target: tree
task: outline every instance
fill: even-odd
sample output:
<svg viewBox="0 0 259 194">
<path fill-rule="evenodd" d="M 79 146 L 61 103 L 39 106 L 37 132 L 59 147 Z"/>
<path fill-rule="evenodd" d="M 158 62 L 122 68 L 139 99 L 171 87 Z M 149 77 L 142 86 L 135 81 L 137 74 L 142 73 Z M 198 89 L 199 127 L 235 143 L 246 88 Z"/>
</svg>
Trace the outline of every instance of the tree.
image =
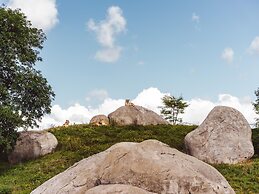
<svg viewBox="0 0 259 194">
<path fill-rule="evenodd" d="M 164 117 L 164 118 L 170 122 L 174 125 L 182 122 L 182 119 L 178 117 L 179 115 L 184 113 L 184 109 L 189 106 L 188 105 L 187 103 L 183 101 L 183 97 L 181 97 L 181 96 L 177 98 L 173 96 L 171 96 L 165 95 L 162 99 L 163 107 L 159 107 L 161 108 L 161 113 Z"/>
<path fill-rule="evenodd" d="M 0 9 L 0 156 L 7 155 L 12 149 L 15 144 L 17 137 L 17 129 L 21 127 L 25 128 L 30 127 L 37 126 L 37 122 L 41 119 L 44 114 L 50 113 L 51 109 L 51 102 L 54 98 L 55 95 L 47 81 L 42 75 L 40 71 L 34 68 L 36 62 L 43 60 L 39 55 L 40 51 L 43 47 L 43 43 L 47 37 L 41 29 L 34 28 L 23 13 L 19 10 L 12 10 L 3 6 Z"/>
<path fill-rule="evenodd" d="M 254 109 L 257 115 L 258 113 L 259 115 L 259 87 L 255 92 L 256 97 L 257 97 L 254 103 L 252 103 L 254 107 Z M 256 121 L 256 127 L 259 127 L 259 118 L 257 118 Z"/>
</svg>

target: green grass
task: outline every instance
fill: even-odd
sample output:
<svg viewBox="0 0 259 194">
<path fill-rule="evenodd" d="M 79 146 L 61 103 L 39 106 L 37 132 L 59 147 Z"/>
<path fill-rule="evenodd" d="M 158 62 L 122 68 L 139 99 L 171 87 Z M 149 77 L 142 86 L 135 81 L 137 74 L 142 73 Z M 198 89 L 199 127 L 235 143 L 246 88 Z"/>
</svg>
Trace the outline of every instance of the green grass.
<svg viewBox="0 0 259 194">
<path fill-rule="evenodd" d="M 259 192 L 259 158 L 255 158 L 252 160 L 242 164 L 230 165 L 219 165 L 215 166 L 228 181 L 229 183 L 236 192 L 236 193 L 251 194 L 258 194 Z"/>
<path fill-rule="evenodd" d="M 63 171 L 76 162 L 84 158 L 99 152 L 103 151 L 116 143 L 124 141 L 133 142 L 140 142 L 147 139 L 156 139 L 165 143 L 181 151 L 184 151 L 184 145 L 183 140 L 186 134 L 195 129 L 195 126 L 168 126 L 164 125 L 158 126 L 149 126 L 145 127 L 141 126 L 113 127 L 95 127 L 87 125 L 75 125 L 67 128 L 61 127 L 50 129 L 50 130 L 57 138 L 59 142 L 56 152 L 53 153 L 40 158 L 36 160 L 17 165 L 11 166 L 4 162 L 0 162 L 0 194 L 9 193 L 29 193 L 38 186 L 55 175 Z M 226 178 L 237 193 L 259 193 L 259 130 L 254 129 L 253 132 L 253 140 L 257 155 L 250 161 L 246 163 L 237 165 L 219 165 L 215 166 Z"/>
</svg>

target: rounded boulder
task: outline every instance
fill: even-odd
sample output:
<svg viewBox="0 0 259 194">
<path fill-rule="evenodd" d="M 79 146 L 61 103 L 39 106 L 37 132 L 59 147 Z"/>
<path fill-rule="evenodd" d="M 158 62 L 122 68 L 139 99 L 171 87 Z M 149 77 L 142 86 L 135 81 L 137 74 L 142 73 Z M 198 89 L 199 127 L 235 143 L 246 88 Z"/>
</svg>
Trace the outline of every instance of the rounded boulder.
<svg viewBox="0 0 259 194">
<path fill-rule="evenodd" d="M 98 191 L 100 186 L 105 185 L 113 185 L 117 184 L 134 186 L 134 190 L 145 191 L 156 193 L 167 193 L 184 194 L 188 193 L 197 194 L 234 194 L 234 191 L 223 176 L 213 167 L 193 157 L 180 152 L 156 140 L 147 140 L 140 143 L 135 143 L 125 142 L 116 144 L 105 151 L 82 160 L 72 166 L 65 171 L 52 178 L 34 190 L 31 194 L 45 193 L 43 194 L 64 193 L 71 193 L 75 194 L 86 193 L 92 189 Z M 117 189 L 116 187 L 110 189 Z"/>
<path fill-rule="evenodd" d="M 13 151 L 12 152 L 8 157 L 8 159 L 9 163 L 14 164 L 22 162 L 28 160 L 35 159 L 41 156 L 43 156 L 50 153 L 54 151 L 58 144 L 58 142 L 56 138 L 52 133 L 44 131 L 25 131 L 20 133 Z"/>
<path fill-rule="evenodd" d="M 108 115 L 108 117 L 110 121 L 111 124 L 122 126 L 127 125 L 144 125 L 142 126 L 149 125 L 154 125 L 165 124 L 169 124 L 169 123 L 156 113 L 143 107 L 134 105 L 136 106 L 123 106 L 119 108 L 113 112 Z"/>
<path fill-rule="evenodd" d="M 252 157 L 254 153 L 254 149 L 251 138 L 252 132 L 250 127 L 247 121 L 243 115 L 236 109 L 224 106 L 217 106 L 209 113 L 207 117 L 199 127 L 185 136 L 185 146 L 189 154 L 199 159 L 209 163 L 220 163 L 233 164 L 245 161 Z"/>
<path fill-rule="evenodd" d="M 89 124 L 99 126 L 105 126 L 109 125 L 109 120 L 107 116 L 103 115 L 97 115 L 95 116 L 91 119 Z"/>
</svg>

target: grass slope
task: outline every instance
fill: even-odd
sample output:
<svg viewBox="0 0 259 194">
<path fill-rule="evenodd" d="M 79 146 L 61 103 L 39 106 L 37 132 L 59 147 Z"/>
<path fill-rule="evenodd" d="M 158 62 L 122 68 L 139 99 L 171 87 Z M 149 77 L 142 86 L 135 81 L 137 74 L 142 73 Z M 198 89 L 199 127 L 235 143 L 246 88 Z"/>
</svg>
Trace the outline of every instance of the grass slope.
<svg viewBox="0 0 259 194">
<path fill-rule="evenodd" d="M 184 151 L 184 145 L 183 140 L 186 134 L 193 130 L 196 126 L 167 126 L 163 125 L 159 126 L 149 126 L 145 127 L 141 126 L 113 127 L 95 127 L 87 125 L 75 125 L 67 128 L 61 127 L 50 129 L 51 132 L 57 137 L 59 144 L 56 152 L 40 158 L 36 160 L 17 165 L 11 166 L 4 162 L 0 162 L 0 194 L 7 193 L 29 193 L 38 186 L 55 175 L 63 171 L 76 162 L 84 158 L 104 150 L 108 148 L 115 143 L 124 141 L 133 142 L 140 142 L 147 139 L 156 139 L 165 143 L 181 151 Z M 254 157 L 254 159 L 246 163 L 237 165 L 219 165 L 215 166 L 226 178 L 237 193 L 259 193 L 259 160 L 258 155 Z M 253 132 L 253 139 L 257 154 L 259 153 L 259 130 L 254 129 Z"/>
</svg>

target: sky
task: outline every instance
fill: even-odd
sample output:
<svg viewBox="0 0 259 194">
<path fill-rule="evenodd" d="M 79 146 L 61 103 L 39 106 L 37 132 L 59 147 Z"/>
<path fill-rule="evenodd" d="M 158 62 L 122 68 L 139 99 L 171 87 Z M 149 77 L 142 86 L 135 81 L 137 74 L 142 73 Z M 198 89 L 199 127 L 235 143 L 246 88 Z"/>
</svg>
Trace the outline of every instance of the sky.
<svg viewBox="0 0 259 194">
<path fill-rule="evenodd" d="M 41 52 L 43 62 L 37 63 L 36 68 L 42 71 L 56 94 L 51 114 L 44 117 L 40 127 L 41 128 L 62 124 L 67 119 L 74 123 L 86 123 L 96 114 L 108 114 L 124 104 L 124 99 L 131 99 L 134 103 L 153 110 L 158 113 L 163 95 L 168 94 L 176 96 L 182 96 L 190 104 L 183 116 L 184 122 L 189 123 L 200 124 L 215 105 L 225 105 L 234 107 L 243 113 L 250 124 L 254 123 L 255 115 L 251 102 L 255 100 L 254 92 L 259 86 L 258 74 L 259 70 L 259 1 L 253 0 L 214 0 L 208 1 L 202 0 L 190 1 L 150 0 L 132 1 L 100 0 L 96 1 L 84 0 L 79 0 L 75 2 L 58 0 L 0 0 L 12 9 L 19 8 L 23 11 L 35 27 L 43 29 L 48 37 Z"/>
</svg>

